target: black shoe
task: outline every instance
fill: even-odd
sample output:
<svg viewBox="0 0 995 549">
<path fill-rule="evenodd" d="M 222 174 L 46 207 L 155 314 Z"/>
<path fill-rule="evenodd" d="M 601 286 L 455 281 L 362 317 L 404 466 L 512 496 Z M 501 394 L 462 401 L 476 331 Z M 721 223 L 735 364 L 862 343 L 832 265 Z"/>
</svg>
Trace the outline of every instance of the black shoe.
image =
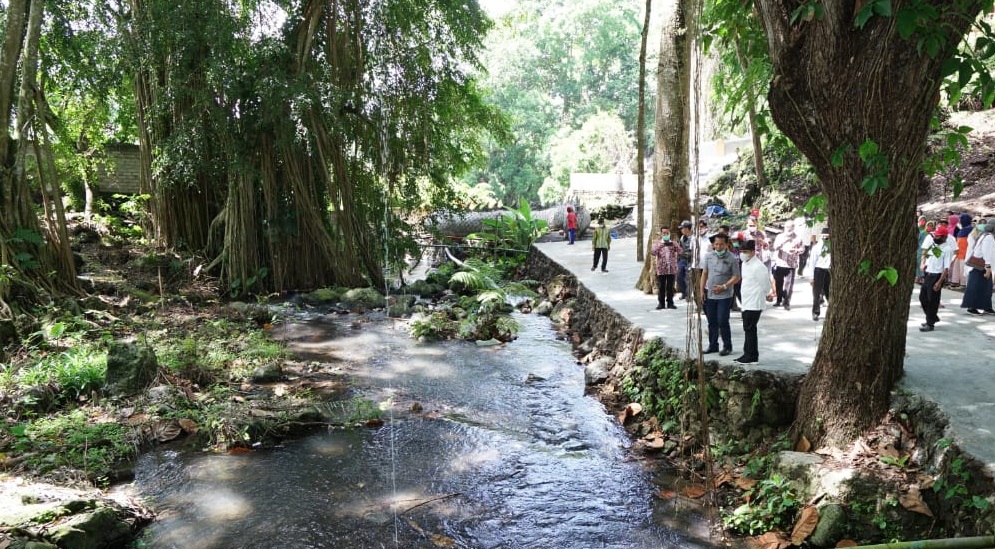
<svg viewBox="0 0 995 549">
<path fill-rule="evenodd" d="M 754 363 L 758 362 L 758 358 L 750 357 L 745 356 L 747 355 L 743 355 L 733 360 L 734 362 L 743 364 Z"/>
<path fill-rule="evenodd" d="M 934 327 L 933 326 L 928 324 L 923 324 L 919 329 L 920 332 L 929 332 L 934 331 Z"/>
<path fill-rule="evenodd" d="M 602 272 L 610 272 L 606 269 L 601 269 Z"/>
<path fill-rule="evenodd" d="M 995 310 L 985 310 L 984 309 L 983 314 L 988 315 L 995 315 Z"/>
<path fill-rule="evenodd" d="M 781 301 L 778 301 L 774 303 L 773 307 L 781 307 L 782 305 Z"/>
<path fill-rule="evenodd" d="M 672 303 L 667 306 L 668 309 L 677 309 L 677 306 L 674 304 Z"/>
<path fill-rule="evenodd" d="M 716 348 L 712 349 L 708 349 L 703 352 L 703 354 L 713 354 L 718 352 L 720 351 Z"/>
<path fill-rule="evenodd" d="M 976 315 L 981 315 L 982 313 L 983 312 L 976 310 L 978 309 L 970 308 L 966 310 L 969 314 Z"/>
<path fill-rule="evenodd" d="M 820 318 L 820 315 L 818 314 L 813 314 L 812 319 L 817 322 Z"/>
<path fill-rule="evenodd" d="M 657 310 L 661 310 L 665 308 L 664 305 L 658 305 L 654 308 Z"/>
<path fill-rule="evenodd" d="M 596 269 L 596 267 L 592 267 L 591 270 L 593 273 Z"/>
<path fill-rule="evenodd" d="M 785 303 L 784 303 L 783 307 L 785 311 L 790 311 L 790 306 L 787 302 Z"/>
<path fill-rule="evenodd" d="M 732 349 L 724 349 L 718 353 L 721 356 L 727 356 L 731 354 L 732 353 Z"/>
</svg>

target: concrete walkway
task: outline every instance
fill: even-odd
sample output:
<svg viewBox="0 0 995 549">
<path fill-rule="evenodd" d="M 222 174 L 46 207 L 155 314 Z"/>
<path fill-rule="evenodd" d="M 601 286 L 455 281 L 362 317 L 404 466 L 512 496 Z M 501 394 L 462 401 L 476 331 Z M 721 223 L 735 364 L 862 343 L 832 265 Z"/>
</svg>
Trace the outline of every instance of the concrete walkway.
<svg viewBox="0 0 995 549">
<path fill-rule="evenodd" d="M 960 308 L 961 292 L 944 290 L 939 324 L 934 332 L 922 333 L 917 329 L 924 320 L 916 289 L 910 297 L 911 310 L 904 376 L 900 387 L 937 403 L 950 419 L 950 431 L 961 448 L 987 465 L 988 471 L 995 471 L 995 317 L 970 315 Z M 656 297 L 633 288 L 643 267 L 636 261 L 635 238 L 613 240 L 607 273 L 590 271 L 593 257 L 589 238 L 571 246 L 562 241 L 535 244 L 541 252 L 571 272 L 604 303 L 644 330 L 647 337 L 661 336 L 671 348 L 686 349 L 689 309 L 687 302 L 678 301 L 678 310 L 655 310 Z M 804 373 L 811 366 L 822 331 L 824 319 L 814 323 L 811 311 L 812 297 L 808 279 L 796 278 L 791 311 L 768 307 L 759 322 L 760 363 L 743 366 L 752 369 Z M 707 355 L 710 359 L 732 365 L 742 349 L 742 324 L 738 313 L 732 313 L 731 323 L 734 351 L 730 356 Z M 691 352 L 697 353 L 696 338 Z"/>
</svg>

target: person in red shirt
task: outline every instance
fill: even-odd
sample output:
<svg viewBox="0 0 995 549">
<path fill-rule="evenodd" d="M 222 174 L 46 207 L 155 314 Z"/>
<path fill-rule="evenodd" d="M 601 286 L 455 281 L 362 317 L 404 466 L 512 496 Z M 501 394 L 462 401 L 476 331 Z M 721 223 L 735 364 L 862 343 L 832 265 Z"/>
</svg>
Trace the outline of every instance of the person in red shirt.
<svg viewBox="0 0 995 549">
<path fill-rule="evenodd" d="M 575 243 L 577 224 L 577 216 L 574 210 L 571 206 L 567 206 L 566 227 L 568 235 L 569 245 L 573 245 Z"/>
</svg>

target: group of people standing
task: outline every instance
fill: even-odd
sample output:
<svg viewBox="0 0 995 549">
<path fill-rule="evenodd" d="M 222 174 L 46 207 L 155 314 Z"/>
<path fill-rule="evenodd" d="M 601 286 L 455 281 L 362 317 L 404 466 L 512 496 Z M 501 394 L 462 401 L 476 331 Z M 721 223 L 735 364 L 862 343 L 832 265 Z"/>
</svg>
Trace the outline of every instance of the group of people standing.
<svg viewBox="0 0 995 549">
<path fill-rule="evenodd" d="M 758 224 L 757 215 L 750 215 L 744 230 L 731 234 L 729 226 L 723 225 L 712 235 L 706 220 L 698 221 L 698 235 L 693 234 L 691 221 L 681 222 L 679 239 L 675 242 L 668 228 L 661 228 L 659 239 L 653 242 L 651 250 L 657 276 L 658 298 L 657 309 L 676 309 L 674 288 L 675 283 L 683 301 L 689 299 L 693 294 L 704 310 L 708 323 L 709 342 L 704 354 L 718 353 L 722 357 L 733 352 L 729 319 L 732 311 L 741 311 L 744 334 L 744 353 L 734 361 L 741 363 L 753 363 L 759 360 L 757 327 L 762 312 L 770 300 L 789 311 L 796 272 L 805 265 L 805 258 L 810 256 L 810 279 L 813 290 L 813 320 L 820 320 L 822 299 L 828 299 L 831 259 L 827 228 L 809 243 L 795 231 L 795 224 L 792 220 L 785 223 L 783 232 L 770 243 Z"/>
<path fill-rule="evenodd" d="M 995 315 L 992 305 L 992 293 L 993 287 L 992 266 L 995 262 L 995 219 L 990 223 L 985 219 L 979 219 L 975 224 L 973 216 L 967 213 L 957 214 L 950 212 L 947 217 L 934 221 L 927 221 L 920 211 L 917 222 L 919 230 L 917 281 L 920 285 L 919 299 L 925 315 L 925 322 L 921 324 L 920 331 L 926 332 L 933 331 L 939 319 L 938 312 L 941 307 L 941 292 L 944 287 L 956 288 L 965 287 L 961 306 L 971 315 Z"/>
</svg>

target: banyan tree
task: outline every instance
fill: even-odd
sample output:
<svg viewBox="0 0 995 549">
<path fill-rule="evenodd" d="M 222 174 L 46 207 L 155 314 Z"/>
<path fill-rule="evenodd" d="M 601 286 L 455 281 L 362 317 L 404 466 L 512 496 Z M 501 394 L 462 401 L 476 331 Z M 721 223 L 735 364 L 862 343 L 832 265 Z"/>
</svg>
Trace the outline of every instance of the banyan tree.
<svg viewBox="0 0 995 549">
<path fill-rule="evenodd" d="M 480 68 L 476 53 L 490 22 L 474 3 L 368 0 L 286 2 L 275 12 L 286 16 L 281 25 L 261 25 L 255 11 L 237 12 L 222 0 L 131 0 L 129 17 L 125 21 L 133 53 L 143 165 L 143 184 L 150 194 L 155 239 L 158 246 L 206 252 L 224 284 L 236 293 L 301 289 L 333 284 L 383 286 L 384 271 L 415 251 L 405 214 L 448 198 L 450 178 L 474 161 L 485 133 L 504 129 L 504 119 L 483 103 L 472 76 Z M 165 28 L 183 28 L 164 39 Z"/>
</svg>

